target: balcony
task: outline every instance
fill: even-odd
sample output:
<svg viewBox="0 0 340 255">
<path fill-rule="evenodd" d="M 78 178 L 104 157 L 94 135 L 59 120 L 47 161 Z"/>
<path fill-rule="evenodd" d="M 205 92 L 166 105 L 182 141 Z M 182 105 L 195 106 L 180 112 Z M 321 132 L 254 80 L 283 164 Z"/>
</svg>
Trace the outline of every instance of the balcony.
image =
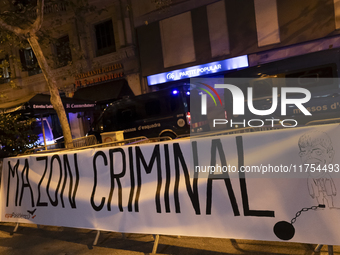
<svg viewBox="0 0 340 255">
<path fill-rule="evenodd" d="M 44 8 L 44 15 L 60 13 L 68 11 L 67 10 L 67 4 L 62 2 L 63 3 L 45 3 Z M 36 17 L 36 12 L 35 10 L 28 13 L 28 16 L 33 19 L 37 18 Z"/>
<path fill-rule="evenodd" d="M 66 3 L 46 3 L 44 7 L 44 12 L 45 16 L 46 14 L 55 13 L 66 12 L 67 10 Z"/>
</svg>

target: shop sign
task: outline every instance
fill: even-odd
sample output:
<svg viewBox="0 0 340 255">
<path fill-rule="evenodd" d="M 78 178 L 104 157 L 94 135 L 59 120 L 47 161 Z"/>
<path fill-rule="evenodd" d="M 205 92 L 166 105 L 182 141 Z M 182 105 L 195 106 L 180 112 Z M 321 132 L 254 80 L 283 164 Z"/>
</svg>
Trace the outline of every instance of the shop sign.
<svg viewBox="0 0 340 255">
<path fill-rule="evenodd" d="M 194 66 L 182 69 L 175 70 L 158 74 L 148 76 L 147 78 L 149 86 L 179 80 L 206 75 L 212 74 L 225 71 L 232 70 L 240 68 L 249 67 L 247 54 L 242 56 L 236 57 L 219 61 L 209 63 L 201 65 Z"/>
<path fill-rule="evenodd" d="M 122 69 L 123 68 L 121 63 L 116 64 L 112 65 L 105 67 L 98 69 L 75 75 L 75 79 L 78 80 L 86 78 L 97 75 L 104 73 L 106 73 L 120 69 Z"/>
<path fill-rule="evenodd" d="M 89 86 L 90 85 L 115 79 L 123 77 L 124 73 L 122 72 L 112 73 L 108 73 L 117 70 L 122 69 L 123 67 L 121 63 L 117 63 L 109 66 L 90 71 L 83 73 L 78 74 L 74 76 L 75 78 L 75 86 L 76 88 Z M 98 76 L 94 78 L 88 78 L 92 76 Z M 102 75 L 98 77 L 99 74 L 104 74 Z"/>
<path fill-rule="evenodd" d="M 87 87 L 87 86 L 102 82 L 103 82 L 116 79 L 118 78 L 122 78 L 124 75 L 124 73 L 123 72 L 119 72 L 117 73 L 113 73 L 107 74 L 94 78 L 80 80 L 76 80 L 75 86 L 76 88 L 83 87 Z"/>
</svg>

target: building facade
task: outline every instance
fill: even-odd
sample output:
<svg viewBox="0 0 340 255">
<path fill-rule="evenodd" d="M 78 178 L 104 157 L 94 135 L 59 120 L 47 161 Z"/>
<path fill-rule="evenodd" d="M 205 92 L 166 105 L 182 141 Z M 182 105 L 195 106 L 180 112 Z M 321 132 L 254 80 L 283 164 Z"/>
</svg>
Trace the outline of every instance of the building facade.
<svg viewBox="0 0 340 255">
<path fill-rule="evenodd" d="M 49 61 L 57 80 L 60 91 L 67 96 L 79 99 L 88 99 L 105 105 L 110 101 L 130 95 L 137 95 L 188 81 L 192 77 L 220 77 L 232 70 L 255 66 L 312 52 L 340 47 L 339 31 L 340 25 L 340 0 L 210 0 L 125 0 L 105 1 L 89 0 L 90 5 L 97 6 L 97 10 L 83 15 L 75 15 L 65 3 L 50 5 L 46 3 L 43 27 L 51 32 L 55 42 L 46 45 L 43 49 L 46 56 L 52 56 Z M 0 63 L 5 63 L 2 68 L 0 82 L 0 109 L 14 108 L 26 102 L 36 94 L 48 92 L 47 84 L 37 64 L 32 49 L 22 49 L 7 45 L 3 45 L 0 54 Z M 76 119 L 71 126 L 73 130 L 81 130 L 74 137 L 83 136 L 87 128 L 80 129 Z"/>
<path fill-rule="evenodd" d="M 325 50 L 331 48 L 340 47 L 338 35 L 340 26 L 340 0 L 301 0 L 297 1 L 289 0 L 196 0 L 152 1 L 164 6 L 160 9 L 149 1 L 132 0 L 134 15 L 134 23 L 137 33 L 141 61 L 142 83 L 145 90 L 158 89 L 172 84 L 177 80 L 201 75 L 222 74 L 234 68 L 226 70 L 214 70 L 214 64 L 226 60 L 245 55 L 248 61 L 247 66 L 254 66 L 315 51 Z M 197 73 L 190 71 L 193 67 L 197 69 L 203 67 L 214 72 L 203 72 Z M 182 77 L 177 77 L 174 71 L 182 72 Z M 240 67 L 236 64 L 235 69 Z"/>
<path fill-rule="evenodd" d="M 104 104 L 122 97 L 141 94 L 139 60 L 137 53 L 131 14 L 127 0 L 101 1 L 90 0 L 89 4 L 94 10 L 77 14 L 66 1 L 59 4 L 46 3 L 44 7 L 44 21 L 42 27 L 53 39 L 52 43 L 41 43 L 42 49 L 56 78 L 60 92 L 66 96 L 93 101 Z M 20 48 L 9 45 L 1 46 L 0 59 L 1 63 L 4 63 L 0 80 L 0 108 L 5 112 L 9 109 L 13 110 L 28 101 L 35 95 L 39 93 L 48 93 L 48 87 L 33 52 L 30 48 Z M 73 123 L 74 118 L 69 115 L 73 137 L 83 136 L 88 131 L 81 128 L 77 123 Z M 75 116 L 82 116 L 82 114 L 75 114 Z M 79 119 L 74 121 L 79 123 Z"/>
</svg>

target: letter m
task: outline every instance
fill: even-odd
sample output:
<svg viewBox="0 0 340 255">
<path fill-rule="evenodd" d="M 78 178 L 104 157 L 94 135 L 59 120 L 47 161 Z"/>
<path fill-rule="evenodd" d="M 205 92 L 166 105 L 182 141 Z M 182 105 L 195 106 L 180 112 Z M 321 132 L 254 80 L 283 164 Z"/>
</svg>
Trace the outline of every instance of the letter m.
<svg viewBox="0 0 340 255">
<path fill-rule="evenodd" d="M 14 179 L 15 173 L 17 178 L 16 193 L 15 206 L 17 206 L 18 195 L 19 189 L 19 179 L 18 170 L 19 164 L 19 160 L 18 158 L 17 162 L 13 168 L 12 169 L 11 162 L 12 161 L 8 161 L 8 175 L 7 192 L 6 207 L 8 207 L 9 199 L 10 184 L 11 176 L 12 174 L 12 179 L 13 177 Z"/>
<path fill-rule="evenodd" d="M 161 213 L 160 196 L 161 187 L 162 181 L 161 162 L 159 145 L 155 145 L 151 158 L 148 165 L 139 146 L 136 147 L 136 155 L 137 177 L 137 181 L 138 185 L 135 202 L 135 211 L 138 211 L 138 202 L 141 190 L 141 186 L 142 182 L 141 177 L 141 162 L 146 172 L 148 174 L 152 173 L 151 172 L 154 164 L 156 161 L 157 169 L 157 176 L 158 176 L 156 193 L 155 200 L 157 213 Z"/>
</svg>

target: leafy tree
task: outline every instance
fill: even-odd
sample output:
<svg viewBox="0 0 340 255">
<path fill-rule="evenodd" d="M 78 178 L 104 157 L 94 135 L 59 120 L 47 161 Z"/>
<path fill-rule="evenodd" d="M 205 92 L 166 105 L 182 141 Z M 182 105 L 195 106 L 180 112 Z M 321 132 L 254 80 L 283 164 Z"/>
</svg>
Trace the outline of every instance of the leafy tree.
<svg viewBox="0 0 340 255">
<path fill-rule="evenodd" d="M 0 36 L 2 41 L 6 41 L 11 44 L 22 45 L 27 41 L 34 53 L 48 85 L 49 91 L 51 95 L 51 103 L 56 111 L 61 124 L 65 140 L 65 144 L 72 144 L 72 138 L 70 129 L 64 107 L 61 100 L 55 77 L 54 76 L 43 52 L 39 42 L 39 32 L 42 25 L 44 14 L 44 0 L 37 0 L 35 5 L 35 1 L 22 0 L 20 1 L 7 1 L 5 7 L 6 11 L 2 13 L 0 20 Z M 36 15 L 33 15 L 33 10 L 35 10 Z"/>
<path fill-rule="evenodd" d="M 56 79 L 48 62 L 49 57 L 43 54 L 42 45 L 50 44 L 53 40 L 47 31 L 62 19 L 55 19 L 54 24 L 50 24 L 46 30 L 42 29 L 42 25 L 44 17 L 44 0 L 8 0 L 6 1 L 0 1 L 0 44 L 14 45 L 21 48 L 25 48 L 29 45 L 34 53 L 40 68 L 46 80 L 51 97 L 51 103 L 57 114 L 61 125 L 66 146 L 72 146 L 72 137 L 66 113 L 59 94 Z M 94 10 L 95 8 L 88 4 L 87 0 L 49 0 L 48 2 L 49 6 L 54 5 L 57 9 L 67 5 L 71 11 L 73 11 L 76 19 L 80 19 L 83 14 Z M 5 97 L 6 95 L 0 93 L 0 97 Z M 15 83 L 10 85 L 15 88 Z"/>
<path fill-rule="evenodd" d="M 33 128 L 35 123 L 33 119 L 20 120 L 21 115 L 2 114 L 0 117 L 0 158 L 17 155 L 17 154 L 22 153 L 29 149 L 38 145 L 38 135 L 33 133 Z"/>
</svg>

